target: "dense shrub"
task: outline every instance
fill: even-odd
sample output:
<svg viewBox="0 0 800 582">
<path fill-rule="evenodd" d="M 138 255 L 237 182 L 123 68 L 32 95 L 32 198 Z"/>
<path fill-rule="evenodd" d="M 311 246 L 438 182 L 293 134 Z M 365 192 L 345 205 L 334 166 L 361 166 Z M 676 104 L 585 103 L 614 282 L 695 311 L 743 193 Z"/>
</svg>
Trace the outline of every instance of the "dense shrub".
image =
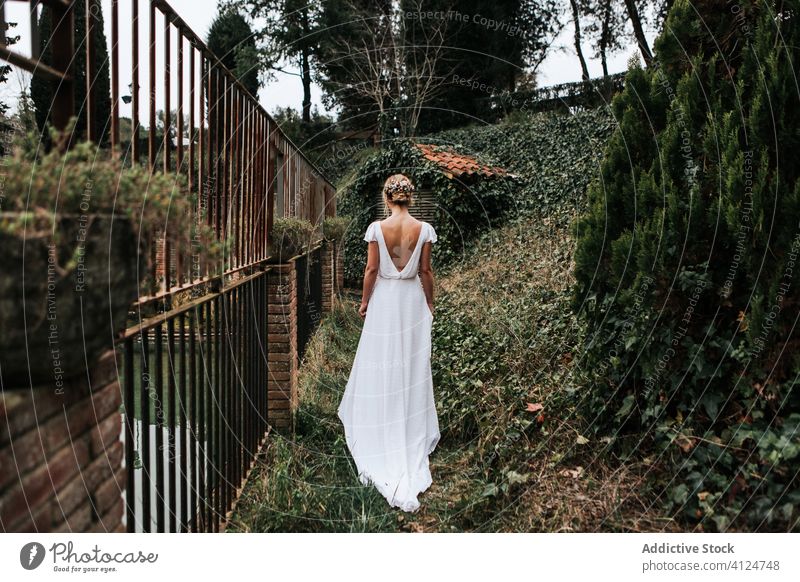
<svg viewBox="0 0 800 582">
<path fill-rule="evenodd" d="M 57 147 L 42 156 L 17 146 L 6 165 L 4 184 L 7 195 L 0 220 L 0 229 L 23 239 L 34 237 L 37 232 L 51 232 L 56 245 L 72 248 L 77 256 L 81 248 L 79 240 L 57 240 L 58 230 L 53 228 L 58 216 L 104 214 L 128 217 L 146 253 L 146 274 L 141 283 L 141 294 L 148 294 L 155 289 L 153 253 L 157 240 L 165 240 L 176 254 L 182 254 L 187 265 L 193 256 L 197 257 L 197 269 L 215 274 L 224 271 L 223 261 L 229 246 L 218 241 L 213 231 L 202 219 L 198 220 L 196 193 L 190 191 L 184 176 L 153 173 L 141 166 L 126 167 L 123 160 L 89 142 L 75 143 L 72 148 L 63 153 Z M 62 133 L 52 131 L 51 142 L 62 145 L 69 136 L 68 130 Z"/>
<path fill-rule="evenodd" d="M 591 177 L 597 173 L 602 153 L 615 125 L 613 118 L 605 109 L 573 114 L 516 112 L 499 124 L 452 130 L 428 136 L 424 140 L 508 169 L 513 175 L 513 179 L 480 181 L 468 184 L 451 181 L 405 142 L 397 142 L 384 150 L 373 152 L 341 185 L 342 195 L 338 208 L 355 218 L 346 238 L 346 275 L 351 282 L 362 276 L 365 257 L 361 238 L 373 215 L 376 196 L 386 176 L 395 171 L 404 171 L 419 181 L 418 185 L 431 188 L 435 193 L 439 214 L 435 226 L 440 237 L 433 250 L 437 266 L 443 266 L 462 256 L 475 237 L 515 217 L 528 216 L 537 219 L 547 217 L 565 225 L 585 206 L 586 188 Z"/>
<path fill-rule="evenodd" d="M 800 61 L 800 28 L 797 2 L 744 1 L 734 12 L 722 0 L 693 5 L 687 0 L 676 0 L 656 46 L 656 62 L 646 70 L 634 65 L 627 74 L 625 90 L 613 100 L 613 113 L 619 124 L 607 151 L 600 175 L 589 190 L 590 211 L 577 223 L 576 280 L 573 306 L 589 324 L 583 368 L 594 375 L 582 403 L 599 433 L 609 435 L 615 448 L 626 454 L 638 451 L 675 464 L 674 477 L 664 484 L 662 500 L 673 514 L 707 529 L 797 529 L 800 397 L 798 393 L 797 260 L 800 249 L 800 167 L 796 155 L 800 139 L 800 109 L 792 64 Z"/>
<path fill-rule="evenodd" d="M 274 255 L 281 260 L 287 260 L 308 250 L 316 235 L 316 230 L 313 224 L 305 219 L 294 217 L 279 217 L 274 220 L 269 241 L 270 253 Z"/>
<path fill-rule="evenodd" d="M 331 241 L 340 241 L 346 232 L 350 222 L 350 217 L 340 216 L 326 217 L 323 221 L 323 234 L 325 239 Z"/>
</svg>

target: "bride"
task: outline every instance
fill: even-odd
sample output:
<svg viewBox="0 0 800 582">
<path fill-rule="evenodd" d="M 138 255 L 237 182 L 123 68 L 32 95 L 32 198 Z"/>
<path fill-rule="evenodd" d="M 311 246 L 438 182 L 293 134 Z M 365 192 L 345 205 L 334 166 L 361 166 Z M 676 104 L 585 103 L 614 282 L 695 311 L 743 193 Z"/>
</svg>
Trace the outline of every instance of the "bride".
<svg viewBox="0 0 800 582">
<path fill-rule="evenodd" d="M 438 419 L 434 399 L 430 360 L 434 281 L 431 266 L 431 248 L 438 235 L 429 223 L 415 219 L 408 211 L 414 191 L 412 181 L 400 173 L 386 179 L 382 194 L 391 213 L 389 218 L 371 223 L 363 239 L 368 242 L 368 257 L 363 284 L 363 297 L 359 312 L 365 321 L 347 385 L 337 412 L 344 428 L 347 446 L 355 462 L 360 482 L 366 485 L 372 483 L 391 506 L 414 513 L 421 506 L 416 496 L 425 491 L 432 483 L 428 457 L 436 447 L 440 438 Z"/>
</svg>

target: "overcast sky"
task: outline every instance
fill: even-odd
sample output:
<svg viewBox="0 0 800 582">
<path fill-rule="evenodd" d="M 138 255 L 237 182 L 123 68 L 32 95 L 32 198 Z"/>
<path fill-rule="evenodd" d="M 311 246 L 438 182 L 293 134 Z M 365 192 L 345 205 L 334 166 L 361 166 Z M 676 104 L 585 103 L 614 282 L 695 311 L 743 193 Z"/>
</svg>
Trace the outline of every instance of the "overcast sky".
<svg viewBox="0 0 800 582">
<path fill-rule="evenodd" d="M 555 43 L 554 48 L 540 69 L 539 86 L 545 86 L 580 80 L 581 74 L 580 66 L 573 47 L 573 27 L 567 26 Z M 299 109 L 302 101 L 302 88 L 299 75 L 276 72 L 276 80 L 260 90 L 259 96 L 262 106 L 271 113 L 278 107 L 290 106 Z M 170 4 L 189 26 L 204 40 L 217 10 L 217 0 L 172 0 Z M 132 68 L 130 18 L 131 0 L 121 0 L 119 4 L 120 16 L 120 46 L 124 48 L 120 53 L 120 88 L 122 96 L 126 94 Z M 22 2 L 3 2 L 6 7 L 6 21 L 20 23 L 9 35 L 20 34 L 21 40 L 13 49 L 26 55 L 30 54 L 28 3 Z M 21 90 L 29 81 L 30 76 L 15 69 L 5 85 L 0 85 L 0 99 L 14 105 Z M 624 51 L 609 58 L 609 71 L 613 73 L 625 70 L 628 57 L 637 51 L 636 47 L 632 44 Z M 147 2 L 140 0 L 140 52 L 144 56 L 148 31 L 148 13 Z M 584 49 L 591 77 L 601 76 L 602 70 L 599 59 L 589 59 L 592 52 L 587 44 Z M 110 0 L 102 0 L 107 38 L 110 44 Z M 148 77 L 148 62 L 139 62 L 140 74 L 140 83 L 146 90 Z M 320 89 L 312 86 L 312 101 L 324 112 Z M 163 71 L 163 50 L 157 49 L 156 71 Z M 146 95 L 143 91 L 141 95 L 143 121 L 146 122 Z M 120 112 L 124 116 L 130 116 L 130 107 L 122 104 Z M 164 94 L 157 93 L 157 102 L 160 109 L 163 103 Z M 285 67 L 289 71 L 297 73 L 298 69 L 292 63 Z M 164 26 L 159 18 L 157 24 L 159 35 Z M 651 43 L 654 36 L 652 32 L 647 35 Z M 172 97 L 173 109 L 176 103 L 174 93 Z M 173 51 L 176 44 L 173 36 Z"/>
</svg>

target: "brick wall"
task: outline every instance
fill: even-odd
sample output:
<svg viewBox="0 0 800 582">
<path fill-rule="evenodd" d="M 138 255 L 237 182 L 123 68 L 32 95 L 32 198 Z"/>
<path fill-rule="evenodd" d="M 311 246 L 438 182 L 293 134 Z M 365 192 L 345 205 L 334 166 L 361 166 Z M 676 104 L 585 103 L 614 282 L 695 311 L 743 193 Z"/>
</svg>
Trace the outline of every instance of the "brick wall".
<svg viewBox="0 0 800 582">
<path fill-rule="evenodd" d="M 4 532 L 58 532 L 125 531 L 122 521 L 125 505 L 123 494 L 126 482 L 126 470 L 123 466 L 122 417 L 120 412 L 121 396 L 113 351 L 107 351 L 89 375 L 65 381 L 60 394 L 53 385 L 15 390 L 6 388 L 0 395 L 0 526 Z"/>
<path fill-rule="evenodd" d="M 334 254 L 335 244 L 330 241 L 325 241 L 322 251 L 322 313 L 328 313 L 332 310 L 335 292 L 334 285 Z"/>
<path fill-rule="evenodd" d="M 341 245 L 337 245 L 335 250 L 336 272 L 335 288 L 334 293 L 341 293 L 344 288 L 344 253 Z"/>
<path fill-rule="evenodd" d="M 292 432 L 294 429 L 294 415 L 297 405 L 298 366 L 297 345 L 297 279 L 294 261 L 289 263 L 273 265 L 268 275 L 268 420 L 274 429 Z"/>
</svg>

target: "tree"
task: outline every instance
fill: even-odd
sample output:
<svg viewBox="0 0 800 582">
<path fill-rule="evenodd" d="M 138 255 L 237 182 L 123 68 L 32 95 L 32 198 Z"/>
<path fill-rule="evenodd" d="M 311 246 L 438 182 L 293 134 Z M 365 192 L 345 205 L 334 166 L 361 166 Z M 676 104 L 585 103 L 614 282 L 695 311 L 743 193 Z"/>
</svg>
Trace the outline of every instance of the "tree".
<svg viewBox="0 0 800 582">
<path fill-rule="evenodd" d="M 636 4 L 636 0 L 625 0 L 625 4 L 629 19 L 633 28 L 634 34 L 636 40 L 645 63 L 648 67 L 651 63 L 653 57 L 649 45 L 645 36 L 640 15 L 639 10 Z"/>
<path fill-rule="evenodd" d="M 583 54 L 581 43 L 580 12 L 578 4 L 578 0 L 570 0 L 574 30 L 574 44 L 579 61 L 581 65 L 582 75 L 582 80 L 587 81 L 590 77 L 588 70 L 586 61 Z"/>
<path fill-rule="evenodd" d="M 527 75 L 536 75 L 538 68 L 547 56 L 553 43 L 564 27 L 558 16 L 560 12 L 559 5 L 560 0 L 517 0 L 511 4 L 514 8 L 512 12 L 513 16 L 512 23 L 516 28 L 513 36 L 519 38 L 521 45 L 521 61 L 523 69 L 516 71 L 516 81 Z"/>
<path fill-rule="evenodd" d="M 439 65 L 437 75 L 447 80 L 435 93 L 421 112 L 419 126 L 423 132 L 431 132 L 487 118 L 492 114 L 486 104 L 490 97 L 516 90 L 521 79 L 527 81 L 536 75 L 537 70 L 559 30 L 556 3 L 550 0 L 523 0 L 489 3 L 478 0 L 463 0 L 456 3 L 445 0 L 430 0 L 422 4 L 410 1 L 400 3 L 407 27 L 411 32 L 430 28 L 437 18 L 447 24 L 445 43 L 438 59 Z"/>
<path fill-rule="evenodd" d="M 402 0 L 398 2 L 359 0 L 325 0 L 320 18 L 320 29 L 326 31 L 317 53 L 318 79 L 323 88 L 326 105 L 340 107 L 340 118 L 355 128 L 372 127 L 386 106 L 379 104 L 374 95 L 367 99 L 352 75 L 362 64 L 364 47 L 376 48 L 392 43 L 402 48 L 402 58 L 394 60 L 401 74 L 395 78 L 418 79 L 420 86 L 411 89 L 400 98 L 405 108 L 410 102 L 421 106 L 410 118 L 417 134 L 460 125 L 488 117 L 490 112 L 486 104 L 489 97 L 507 91 L 513 91 L 522 79 L 528 85 L 559 29 L 554 0 L 519 0 L 486 4 L 478 0 Z M 386 36 L 386 30 L 393 30 L 393 37 Z M 343 48 L 348 46 L 355 50 L 351 54 Z M 392 100 L 386 93 L 383 100 Z"/>
<path fill-rule="evenodd" d="M 323 101 L 329 109 L 337 108 L 339 113 L 338 117 L 340 125 L 349 129 L 372 129 L 377 127 L 381 109 L 386 105 L 378 105 L 373 95 L 366 95 L 363 87 L 357 85 L 352 73 L 360 64 L 363 56 L 356 53 L 347 53 L 342 44 L 359 45 L 364 46 L 376 43 L 370 36 L 371 32 L 376 26 L 373 21 L 379 19 L 391 10 L 391 2 L 367 0 L 350 0 L 346 3 L 339 0 L 322 0 L 318 23 L 319 29 L 325 32 L 318 44 L 316 56 L 318 74 L 317 79 L 323 91 Z M 366 26 L 364 20 L 372 24 Z"/>
<path fill-rule="evenodd" d="M 303 0 L 228 0 L 227 5 L 242 10 L 255 22 L 262 23 L 253 31 L 258 44 L 258 60 L 260 69 L 268 81 L 272 79 L 276 71 L 292 74 L 284 69 L 285 63 L 295 61 L 299 67 L 303 90 L 302 115 L 304 121 L 311 122 L 311 89 L 314 54 L 317 44 L 322 41 L 319 31 L 318 21 L 320 10 L 318 3 L 310 3 Z"/>
<path fill-rule="evenodd" d="M 273 111 L 272 116 L 282 131 L 304 154 L 313 163 L 324 161 L 325 156 L 330 153 L 329 149 L 333 141 L 332 131 L 335 126 L 333 120 L 328 116 L 320 113 L 317 107 L 312 108 L 310 123 L 303 120 L 298 111 L 290 107 L 278 107 Z"/>
<path fill-rule="evenodd" d="M 625 27 L 627 20 L 627 12 L 622 4 L 614 0 L 588 0 L 584 14 L 588 16 L 589 20 L 587 25 L 584 29 L 588 36 L 592 41 L 595 57 L 600 59 L 604 77 L 608 75 L 608 56 L 625 48 L 624 42 L 627 38 Z"/>
<path fill-rule="evenodd" d="M 110 130 L 111 106 L 109 60 L 102 9 L 97 3 L 97 25 L 93 27 L 95 47 L 94 69 L 96 73 L 94 88 L 96 99 L 94 112 L 98 121 L 98 145 L 108 144 Z M 72 62 L 73 74 L 74 99 L 77 119 L 75 129 L 76 135 L 86 135 L 86 60 L 85 39 L 86 35 L 85 0 L 76 0 L 73 6 L 75 54 Z M 35 74 L 31 79 L 30 92 L 35 107 L 37 124 L 45 142 L 49 140 L 49 134 L 46 130 L 53 101 L 55 82 Z M 52 48 L 50 36 L 52 31 L 52 13 L 50 8 L 44 3 L 39 20 L 40 50 L 40 62 L 52 65 Z"/>
<path fill-rule="evenodd" d="M 389 2 L 382 6 L 383 11 L 376 14 L 364 11 L 354 3 L 349 3 L 349 9 L 355 29 L 352 34 L 336 34 L 326 53 L 332 61 L 347 61 L 349 74 L 344 82 L 352 92 L 368 100 L 377 112 L 383 136 L 396 131 L 401 137 L 415 134 L 423 108 L 449 79 L 453 69 L 442 62 L 447 34 L 447 21 L 442 19 L 421 22 L 419 26 L 409 26 L 410 19 Z M 420 0 L 406 3 L 406 7 L 421 10 Z"/>
<path fill-rule="evenodd" d="M 17 23 L 7 22 L 5 24 L 6 29 L 0 33 L 4 35 L 5 41 L 4 43 L 6 47 L 10 47 L 14 45 L 19 41 L 20 37 L 19 35 L 13 36 L 8 36 L 8 31 L 13 28 L 16 28 Z M 12 69 L 11 65 L 5 63 L 0 66 L 0 84 L 4 84 L 8 82 L 8 77 Z M 5 118 L 8 112 L 9 108 L 8 104 L 0 102 L 0 117 Z"/>
<path fill-rule="evenodd" d="M 252 95 L 257 96 L 259 87 L 259 68 L 257 64 L 257 51 L 255 37 L 246 19 L 234 9 L 229 7 L 222 7 L 216 16 L 209 30 L 207 41 L 208 47 L 216 56 L 242 83 Z"/>
<path fill-rule="evenodd" d="M 573 306 L 587 324 L 584 368 L 590 375 L 590 388 L 580 396 L 591 423 L 622 452 L 652 448 L 677 467 L 670 489 L 662 494 L 682 517 L 701 520 L 704 528 L 727 529 L 732 519 L 763 527 L 798 518 L 778 508 L 800 502 L 800 494 L 793 485 L 800 451 L 798 373 L 800 273 L 795 264 L 800 250 L 800 165 L 795 154 L 800 144 L 800 106 L 794 67 L 800 59 L 800 26 L 797 0 L 745 0 L 734 12 L 721 0 L 692 5 L 691 0 L 675 0 L 662 33 L 654 44 L 657 57 L 650 68 L 630 67 L 623 90 L 611 103 L 619 125 L 606 151 L 599 176 L 589 190 L 589 210 L 576 224 L 577 244 Z"/>
</svg>

